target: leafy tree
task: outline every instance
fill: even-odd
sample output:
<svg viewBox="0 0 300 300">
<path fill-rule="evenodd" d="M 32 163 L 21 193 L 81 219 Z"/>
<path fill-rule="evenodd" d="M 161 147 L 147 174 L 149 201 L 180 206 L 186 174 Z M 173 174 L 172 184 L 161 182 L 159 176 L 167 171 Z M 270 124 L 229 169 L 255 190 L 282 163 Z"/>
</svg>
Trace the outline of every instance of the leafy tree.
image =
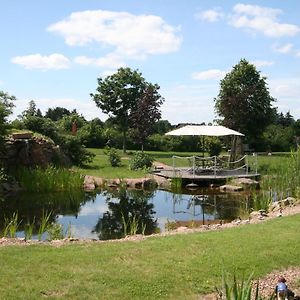
<svg viewBox="0 0 300 300">
<path fill-rule="evenodd" d="M 21 118 L 23 119 L 34 116 L 41 117 L 42 117 L 42 113 L 41 113 L 40 109 L 38 109 L 34 100 L 30 100 L 28 104 L 28 108 L 24 111 L 23 110 Z"/>
<path fill-rule="evenodd" d="M 287 127 L 292 126 L 295 121 L 293 117 L 290 113 L 291 112 L 287 112 L 285 115 L 281 112 L 282 113 L 276 114 L 276 116 L 275 123 L 284 127 Z"/>
<path fill-rule="evenodd" d="M 130 113 L 135 110 L 138 101 L 141 97 L 147 84 L 145 80 L 137 70 L 132 70 L 129 68 L 120 68 L 116 73 L 103 79 L 104 78 L 98 78 L 98 82 L 97 93 L 93 94 L 90 94 L 93 100 L 100 109 L 111 117 L 114 117 L 122 132 L 123 136 L 123 151 L 126 152 L 126 138 L 127 132 L 130 126 L 129 119 Z"/>
<path fill-rule="evenodd" d="M 69 115 L 65 115 L 57 122 L 59 127 L 63 130 L 67 132 L 71 132 L 73 122 L 77 123 L 76 124 L 76 128 L 78 129 L 84 126 L 87 122 L 83 116 L 78 114 L 76 111 L 74 112 L 73 112 Z"/>
<path fill-rule="evenodd" d="M 271 124 L 266 129 L 263 135 L 264 137 L 264 142 L 266 145 L 265 150 L 272 151 L 290 151 L 291 147 L 293 147 L 295 144 L 294 132 L 292 126 L 286 126 Z"/>
<path fill-rule="evenodd" d="M 54 108 L 50 108 L 46 111 L 45 116 L 47 118 L 49 118 L 54 121 L 57 121 L 61 119 L 65 116 L 69 116 L 71 113 L 68 109 L 61 107 L 56 107 Z"/>
<path fill-rule="evenodd" d="M 16 99 L 15 96 L 10 95 L 2 91 L 0 91 L 0 146 L 3 146 L 3 142 L 5 134 L 6 134 L 8 125 L 7 118 L 12 112 L 12 110 L 14 106 L 13 101 L 17 100 Z"/>
<path fill-rule="evenodd" d="M 274 118 L 275 110 L 272 106 L 272 102 L 276 100 L 270 96 L 265 77 L 262 77 L 259 71 L 257 71 L 255 66 L 243 58 L 238 64 L 234 66 L 232 71 L 227 74 L 224 79 L 221 79 L 219 95 L 215 99 L 215 110 L 217 114 L 221 119 L 221 124 L 244 133 L 249 143 L 253 142 L 257 137 L 261 136 L 267 125 L 271 124 Z"/>
<path fill-rule="evenodd" d="M 154 124 L 153 128 L 153 132 L 155 133 L 162 134 L 168 133 L 167 132 L 172 130 L 173 127 L 172 127 L 171 123 L 167 120 L 159 120 Z"/>
<path fill-rule="evenodd" d="M 141 96 L 134 111 L 130 115 L 130 121 L 132 125 L 132 131 L 133 135 L 136 139 L 136 140 L 141 146 L 143 152 L 144 144 L 146 139 L 150 134 L 153 130 L 154 125 L 161 117 L 160 107 L 164 100 L 158 92 L 159 86 L 157 85 L 149 85 Z"/>
<path fill-rule="evenodd" d="M 44 135 L 50 137 L 56 144 L 59 140 L 59 137 L 56 125 L 51 119 L 35 116 L 30 116 L 28 115 L 23 121 L 26 128 L 32 131 L 37 132 Z"/>
</svg>

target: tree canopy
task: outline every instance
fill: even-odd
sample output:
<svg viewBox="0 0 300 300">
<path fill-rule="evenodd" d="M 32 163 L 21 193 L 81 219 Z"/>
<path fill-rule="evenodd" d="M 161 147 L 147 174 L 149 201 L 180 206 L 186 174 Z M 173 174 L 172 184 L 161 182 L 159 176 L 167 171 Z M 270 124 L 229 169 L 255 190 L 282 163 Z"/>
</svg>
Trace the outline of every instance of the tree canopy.
<svg viewBox="0 0 300 300">
<path fill-rule="evenodd" d="M 215 111 L 220 119 L 220 123 L 223 125 L 241 132 L 246 136 L 247 141 L 251 143 L 252 141 L 261 136 L 264 130 L 274 119 L 276 110 L 272 107 L 272 103 L 276 100 L 270 96 L 265 77 L 261 76 L 260 72 L 256 70 L 255 66 L 243 58 L 220 82 L 220 90 L 218 95 L 215 99 Z"/>
<path fill-rule="evenodd" d="M 105 113 L 114 118 L 115 121 L 119 126 L 123 134 L 123 150 L 126 151 L 126 135 L 130 125 L 130 115 L 136 110 L 139 101 L 147 88 L 152 87 L 156 91 L 159 89 L 158 85 L 153 85 L 149 83 L 143 78 L 141 73 L 136 70 L 132 70 L 129 68 L 120 68 L 115 74 L 108 76 L 104 79 L 102 78 L 98 78 L 98 82 L 97 93 L 91 95 L 97 106 Z"/>
<path fill-rule="evenodd" d="M 10 95 L 2 91 L 0 91 L 0 139 L 1 147 L 3 143 L 3 139 L 6 133 L 7 127 L 7 118 L 12 112 L 12 110 L 14 106 L 13 101 L 17 100 L 16 99 L 15 96 Z"/>
</svg>

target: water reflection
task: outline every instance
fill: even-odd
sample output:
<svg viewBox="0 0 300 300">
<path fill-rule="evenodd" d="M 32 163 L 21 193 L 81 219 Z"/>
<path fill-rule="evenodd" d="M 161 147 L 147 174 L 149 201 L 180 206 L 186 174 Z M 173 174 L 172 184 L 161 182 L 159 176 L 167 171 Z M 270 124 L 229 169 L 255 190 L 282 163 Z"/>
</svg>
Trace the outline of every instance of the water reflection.
<svg viewBox="0 0 300 300">
<path fill-rule="evenodd" d="M 128 234 L 152 234 L 157 228 L 157 221 L 154 217 L 155 211 L 153 210 L 154 206 L 152 203 L 148 203 L 148 200 L 153 197 L 153 192 L 137 190 L 132 190 L 120 189 L 122 190 L 106 191 L 105 194 L 109 210 L 104 213 L 102 217 L 99 218 L 97 224 L 92 231 L 97 233 L 100 240 L 121 238 Z"/>
<path fill-rule="evenodd" d="M 109 190 L 92 193 L 86 193 L 82 191 L 75 191 L 66 193 L 36 194 L 23 193 L 9 197 L 0 201 L 0 232 L 4 228 L 4 219 L 12 216 L 14 212 L 18 213 L 19 219 L 23 220 L 19 228 L 18 236 L 24 236 L 24 227 L 26 223 L 31 223 L 35 220 L 34 234 L 36 233 L 42 218 L 43 212 L 52 212 L 51 221 L 62 224 L 66 232 L 71 223 L 71 234 L 77 238 L 85 238 L 108 239 L 120 238 L 132 231 L 139 233 L 150 234 L 154 232 L 166 230 L 166 226 L 171 222 L 177 226 L 188 226 L 192 222 L 195 226 L 223 221 L 229 221 L 247 214 L 249 206 L 249 195 L 238 193 L 229 194 L 207 189 L 200 189 L 191 191 L 183 190 L 179 193 L 159 190 L 152 191 L 134 190 L 126 190 Z"/>
</svg>

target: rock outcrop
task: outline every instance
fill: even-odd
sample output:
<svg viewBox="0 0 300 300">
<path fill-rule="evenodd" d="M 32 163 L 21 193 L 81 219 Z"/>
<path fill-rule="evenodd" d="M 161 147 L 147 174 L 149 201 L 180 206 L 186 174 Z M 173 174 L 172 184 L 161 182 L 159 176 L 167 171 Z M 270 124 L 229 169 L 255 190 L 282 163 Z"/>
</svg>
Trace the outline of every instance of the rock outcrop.
<svg viewBox="0 0 300 300">
<path fill-rule="evenodd" d="M 0 154 L 0 158 L 2 165 L 8 168 L 12 168 L 15 166 L 31 166 L 29 167 L 38 166 L 45 167 L 51 164 L 67 166 L 70 165 L 70 161 L 60 150 L 59 146 L 57 146 L 52 142 L 45 139 L 41 137 L 35 137 L 28 133 L 23 133 L 19 134 L 15 134 L 8 137 L 6 141 L 4 146 L 4 150 Z"/>
</svg>

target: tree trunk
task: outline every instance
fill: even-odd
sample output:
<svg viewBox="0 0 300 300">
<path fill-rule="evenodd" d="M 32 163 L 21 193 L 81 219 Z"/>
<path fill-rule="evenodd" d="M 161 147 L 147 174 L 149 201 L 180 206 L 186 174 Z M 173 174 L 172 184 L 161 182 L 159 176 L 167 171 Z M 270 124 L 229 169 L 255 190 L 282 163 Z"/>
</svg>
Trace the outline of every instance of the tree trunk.
<svg viewBox="0 0 300 300">
<path fill-rule="evenodd" d="M 123 131 L 123 153 L 126 153 L 126 131 Z"/>
</svg>

